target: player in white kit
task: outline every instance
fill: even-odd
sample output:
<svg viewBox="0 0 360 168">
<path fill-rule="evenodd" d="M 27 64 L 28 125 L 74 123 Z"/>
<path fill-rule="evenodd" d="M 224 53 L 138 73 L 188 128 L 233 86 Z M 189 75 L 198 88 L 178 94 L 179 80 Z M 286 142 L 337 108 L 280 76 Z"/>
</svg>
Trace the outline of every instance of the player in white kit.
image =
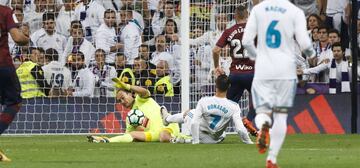
<svg viewBox="0 0 360 168">
<path fill-rule="evenodd" d="M 253 144 L 249 136 L 248 132 L 244 126 L 240 114 L 240 108 L 238 104 L 226 98 L 227 90 L 229 88 L 230 84 L 229 78 L 225 75 L 219 75 L 216 80 L 216 91 L 214 96 L 210 97 L 204 97 L 199 100 L 196 109 L 189 112 L 185 115 L 181 113 L 173 115 L 170 115 L 164 107 L 161 108 L 161 111 L 164 121 L 165 126 L 166 124 L 175 122 L 179 123 L 183 123 L 185 118 L 185 128 L 190 129 L 193 144 L 206 143 L 218 143 L 224 140 L 225 136 L 225 131 L 229 124 L 231 120 L 233 121 L 235 126 L 235 130 L 239 135 L 242 141 L 247 144 Z M 188 134 L 190 132 L 185 130 L 186 131 L 182 133 Z"/>
<path fill-rule="evenodd" d="M 295 6 L 287 0 L 267 0 L 260 3 L 253 8 L 249 17 L 243 38 L 242 44 L 248 50 L 250 56 L 255 56 L 255 73 L 252 88 L 252 98 L 256 111 L 255 124 L 260 130 L 257 140 L 257 145 L 260 153 L 265 153 L 267 149 L 270 140 L 269 151 L 266 164 L 267 168 L 278 167 L 275 161 L 286 136 L 288 108 L 292 107 L 296 91 L 296 85 L 297 81 L 296 68 L 295 39 L 306 56 L 314 56 L 315 52 L 313 48 L 309 37 L 306 30 L 306 21 L 305 16 L 302 10 Z M 257 35 L 257 47 L 255 49 L 254 40 Z M 272 128 L 270 136 L 269 133 L 270 126 Z M 271 117 L 273 118 L 273 123 Z"/>
</svg>

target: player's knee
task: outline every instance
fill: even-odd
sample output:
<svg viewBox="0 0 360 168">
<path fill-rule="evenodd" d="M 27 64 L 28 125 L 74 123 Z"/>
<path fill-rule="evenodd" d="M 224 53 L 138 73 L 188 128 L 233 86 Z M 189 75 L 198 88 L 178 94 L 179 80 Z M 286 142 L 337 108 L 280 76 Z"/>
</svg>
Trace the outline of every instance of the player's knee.
<svg viewBox="0 0 360 168">
<path fill-rule="evenodd" d="M 171 136 L 170 132 L 169 132 L 166 130 L 165 130 L 160 133 L 160 137 L 159 138 L 160 142 L 170 142 Z"/>
<path fill-rule="evenodd" d="M 273 110 L 274 113 L 288 113 L 288 108 L 284 107 L 274 107 Z"/>
<path fill-rule="evenodd" d="M 265 105 L 264 106 L 260 106 L 256 108 L 256 114 L 266 114 L 270 116 L 272 112 L 272 110 L 269 106 Z"/>
</svg>

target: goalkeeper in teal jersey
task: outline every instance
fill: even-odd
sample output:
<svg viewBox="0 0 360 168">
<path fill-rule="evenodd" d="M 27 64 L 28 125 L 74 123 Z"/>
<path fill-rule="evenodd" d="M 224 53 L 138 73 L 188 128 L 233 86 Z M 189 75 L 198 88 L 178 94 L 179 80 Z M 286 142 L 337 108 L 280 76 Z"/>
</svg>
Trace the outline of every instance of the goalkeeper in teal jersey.
<svg viewBox="0 0 360 168">
<path fill-rule="evenodd" d="M 136 127 L 132 126 L 127 122 L 126 125 L 126 130 L 125 134 L 119 136 L 111 137 L 112 138 L 97 136 L 87 136 L 89 142 L 102 143 L 109 143 L 118 142 L 127 143 L 136 141 L 145 142 L 169 142 L 172 136 L 177 136 L 179 133 L 179 127 L 177 123 L 171 124 L 168 126 L 163 126 L 162 118 L 160 112 L 161 107 L 151 96 L 150 92 L 146 89 L 138 86 L 130 85 L 116 79 L 115 77 L 116 86 L 119 90 L 116 96 L 117 101 L 125 107 L 127 108 L 139 110 L 143 112 L 148 121 L 144 124 Z"/>
</svg>

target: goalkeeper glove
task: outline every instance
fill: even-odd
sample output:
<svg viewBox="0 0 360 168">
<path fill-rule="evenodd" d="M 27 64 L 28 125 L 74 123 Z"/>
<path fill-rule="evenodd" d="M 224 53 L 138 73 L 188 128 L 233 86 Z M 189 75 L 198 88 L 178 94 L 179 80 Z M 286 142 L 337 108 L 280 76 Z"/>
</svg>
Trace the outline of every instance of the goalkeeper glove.
<svg viewBox="0 0 360 168">
<path fill-rule="evenodd" d="M 112 78 L 112 81 L 115 82 L 115 87 L 129 91 L 131 86 L 130 84 L 127 84 L 119 80 L 119 78 Z"/>
</svg>

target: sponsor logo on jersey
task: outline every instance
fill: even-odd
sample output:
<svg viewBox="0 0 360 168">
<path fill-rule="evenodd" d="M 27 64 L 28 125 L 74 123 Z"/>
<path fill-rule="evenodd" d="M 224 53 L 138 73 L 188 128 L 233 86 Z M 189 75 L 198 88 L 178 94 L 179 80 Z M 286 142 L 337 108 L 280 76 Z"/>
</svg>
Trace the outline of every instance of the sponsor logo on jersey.
<svg viewBox="0 0 360 168">
<path fill-rule="evenodd" d="M 246 64 L 242 65 L 235 65 L 235 69 L 238 70 L 253 70 L 253 67 L 252 66 L 244 65 Z"/>
</svg>

